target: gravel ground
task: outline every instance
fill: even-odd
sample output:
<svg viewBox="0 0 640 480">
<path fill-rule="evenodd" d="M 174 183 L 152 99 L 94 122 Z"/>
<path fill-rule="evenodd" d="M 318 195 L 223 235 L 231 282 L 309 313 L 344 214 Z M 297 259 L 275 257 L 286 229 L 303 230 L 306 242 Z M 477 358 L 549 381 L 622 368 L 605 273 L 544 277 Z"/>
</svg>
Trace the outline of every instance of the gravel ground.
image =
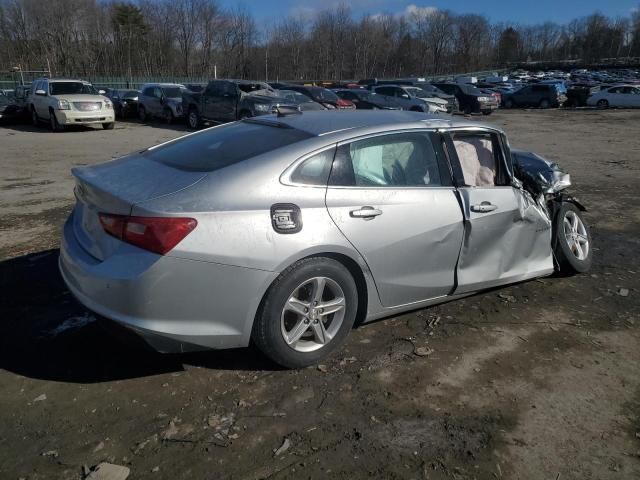
<svg viewBox="0 0 640 480">
<path fill-rule="evenodd" d="M 0 128 L 0 456 L 0 479 L 81 479 L 83 469 L 105 461 L 128 466 L 134 479 L 372 478 L 399 479 L 640 479 L 640 294 L 638 281 L 640 241 L 640 111 L 501 111 L 486 119 L 505 128 L 513 147 L 530 149 L 558 162 L 572 174 L 576 194 L 587 207 L 595 245 L 594 269 L 588 274 L 531 281 L 377 322 L 354 330 L 344 348 L 319 368 L 283 372 L 253 349 L 164 356 L 149 352 L 129 336 L 114 339 L 92 315 L 71 299 L 56 270 L 59 230 L 73 203 L 71 167 L 99 162 L 180 135 L 184 128 L 120 122 L 114 131 L 83 129 L 57 134 L 24 126 Z"/>
</svg>

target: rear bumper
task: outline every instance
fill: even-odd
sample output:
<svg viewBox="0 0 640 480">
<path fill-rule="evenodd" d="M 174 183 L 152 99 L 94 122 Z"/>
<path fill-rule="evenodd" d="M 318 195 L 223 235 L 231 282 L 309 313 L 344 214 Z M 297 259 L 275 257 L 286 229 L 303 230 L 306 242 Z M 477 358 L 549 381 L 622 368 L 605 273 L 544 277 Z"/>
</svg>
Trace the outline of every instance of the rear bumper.
<svg viewBox="0 0 640 480">
<path fill-rule="evenodd" d="M 115 121 L 115 117 L 114 110 L 103 110 L 91 112 L 80 112 L 72 110 L 56 110 L 55 113 L 58 123 L 62 125 L 66 125 L 106 123 L 110 123 Z"/>
<path fill-rule="evenodd" d="M 134 331 L 155 349 L 162 352 L 178 352 L 194 350 L 231 348 L 248 346 L 253 320 L 263 294 L 277 274 L 272 272 L 157 255 L 123 243 L 121 247 L 105 261 L 100 261 L 88 254 L 77 241 L 73 232 L 72 224 L 69 220 L 65 223 L 60 251 L 59 266 L 63 278 L 70 291 L 84 306 L 101 316 L 114 321 Z"/>
</svg>

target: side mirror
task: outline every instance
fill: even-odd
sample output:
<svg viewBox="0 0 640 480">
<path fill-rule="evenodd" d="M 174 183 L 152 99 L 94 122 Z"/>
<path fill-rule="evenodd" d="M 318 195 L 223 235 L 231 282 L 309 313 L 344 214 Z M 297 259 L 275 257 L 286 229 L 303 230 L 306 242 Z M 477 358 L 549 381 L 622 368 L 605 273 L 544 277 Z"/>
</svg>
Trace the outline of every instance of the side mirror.
<svg viewBox="0 0 640 480">
<path fill-rule="evenodd" d="M 101 95 L 105 95 L 106 93 L 106 91 L 101 89 L 100 91 L 99 89 L 98 93 Z"/>
<path fill-rule="evenodd" d="M 40 89 L 39 89 L 35 91 L 35 94 L 39 96 L 46 96 L 46 92 L 44 90 Z"/>
</svg>

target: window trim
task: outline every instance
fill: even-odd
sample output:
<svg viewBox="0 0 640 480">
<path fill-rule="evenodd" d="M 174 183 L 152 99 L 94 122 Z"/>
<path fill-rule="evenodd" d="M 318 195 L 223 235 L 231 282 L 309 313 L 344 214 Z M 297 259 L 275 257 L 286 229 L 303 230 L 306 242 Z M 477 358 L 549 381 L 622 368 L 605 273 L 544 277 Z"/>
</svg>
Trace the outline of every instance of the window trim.
<svg viewBox="0 0 640 480">
<path fill-rule="evenodd" d="M 444 144 L 441 149 L 443 156 L 442 163 L 448 164 L 444 171 L 441 167 L 441 162 L 437 162 L 441 179 L 444 175 L 452 185 L 396 186 L 379 186 L 339 185 L 334 185 L 328 184 L 326 188 L 339 189 L 380 190 L 413 190 L 438 189 L 455 190 L 456 186 L 455 180 L 451 173 L 451 163 Z M 429 136 L 434 147 L 437 147 L 436 141 L 440 142 L 439 134 L 441 129 L 435 128 L 406 128 L 404 129 L 366 134 L 340 141 L 336 145 L 336 152 L 342 146 L 350 144 L 355 142 L 372 138 L 405 133 L 421 133 Z M 328 179 L 331 180 L 331 173 Z M 439 153 L 436 149 L 436 155 Z"/>
<path fill-rule="evenodd" d="M 326 189 L 328 185 L 315 185 L 306 183 L 296 182 L 291 179 L 292 174 L 296 171 L 298 167 L 308 159 L 319 154 L 331 149 L 334 149 L 334 159 L 335 157 L 335 151 L 337 151 L 338 143 L 331 143 L 331 144 L 323 146 L 296 159 L 284 170 L 279 179 L 281 184 L 288 186 L 311 188 L 321 188 Z M 330 178 L 331 170 L 330 168 L 329 176 Z"/>
</svg>

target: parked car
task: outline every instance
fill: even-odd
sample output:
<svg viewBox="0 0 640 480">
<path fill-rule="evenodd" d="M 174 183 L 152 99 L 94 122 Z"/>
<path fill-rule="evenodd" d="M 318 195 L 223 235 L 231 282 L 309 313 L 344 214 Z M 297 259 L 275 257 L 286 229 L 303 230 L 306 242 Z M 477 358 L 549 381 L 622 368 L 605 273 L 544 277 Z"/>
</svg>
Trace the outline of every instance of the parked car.
<svg viewBox="0 0 640 480">
<path fill-rule="evenodd" d="M 564 104 L 564 106 L 573 107 L 582 107 L 587 105 L 587 99 L 600 91 L 600 86 L 592 83 L 587 84 L 581 83 L 572 83 L 568 88 L 566 93 L 567 99 Z"/>
<path fill-rule="evenodd" d="M 582 216 L 583 206 L 564 193 L 571 179 L 554 164 L 528 152 L 511 152 L 503 132 L 496 127 L 405 111 L 358 111 L 347 114 L 332 111 L 274 115 L 251 118 L 188 135 L 104 164 L 74 168 L 76 204 L 63 229 L 59 263 L 62 276 L 73 295 L 89 309 L 134 331 L 162 352 L 244 347 L 252 340 L 271 360 L 294 369 L 319 362 L 342 344 L 354 325 L 465 296 L 482 290 L 551 274 L 555 269 L 568 273 L 587 272 L 593 257 L 590 234 Z"/>
<path fill-rule="evenodd" d="M 477 113 L 481 113 L 487 116 L 500 107 L 494 96 L 483 93 L 478 89 L 469 85 L 447 82 L 439 82 L 433 84 L 439 89 L 447 93 L 455 96 L 459 105 L 459 109 L 466 114 Z"/>
<path fill-rule="evenodd" d="M 640 86 L 634 85 L 620 85 L 612 87 L 605 88 L 587 98 L 587 105 L 592 106 L 596 106 L 601 108 L 616 107 L 640 107 Z"/>
<path fill-rule="evenodd" d="M 413 85 L 413 86 L 418 87 L 425 91 L 430 98 L 439 98 L 443 99 L 447 101 L 447 113 L 457 112 L 459 108 L 458 102 L 455 95 L 449 94 L 441 90 L 432 84 L 423 82 L 420 82 Z"/>
<path fill-rule="evenodd" d="M 383 85 L 381 86 L 372 86 L 371 91 L 377 95 L 384 98 L 387 103 L 394 104 L 404 110 L 416 111 L 432 113 L 447 113 L 447 101 L 434 97 L 423 98 L 418 95 L 428 95 L 425 91 L 417 87 L 400 85 Z"/>
<path fill-rule="evenodd" d="M 105 129 L 113 129 L 115 125 L 115 119 L 113 105 L 109 99 L 102 95 L 88 82 L 80 80 L 49 78 L 40 78 L 32 82 L 30 95 L 28 101 L 33 124 L 37 126 L 43 121 L 48 122 L 52 131 L 57 132 L 64 130 L 65 126 L 72 125 L 87 125 L 100 124 Z"/>
<path fill-rule="evenodd" d="M 289 84 L 282 88 L 299 92 L 305 95 L 329 109 L 355 110 L 356 106 L 351 101 L 340 98 L 332 91 L 322 87 L 293 85 Z"/>
<path fill-rule="evenodd" d="M 29 107 L 30 86 L 21 85 L 12 90 L 10 94 L 5 93 L 4 95 L 0 95 L 0 102 L 3 106 L 0 106 L 0 119 L 4 122 L 16 122 L 25 121 L 29 119 L 31 115 Z"/>
<path fill-rule="evenodd" d="M 245 118 L 268 114 L 276 112 L 278 108 L 283 107 L 299 110 L 297 104 L 277 96 L 277 92 L 264 82 L 258 82 L 243 80 L 211 80 L 202 93 L 186 93 L 183 99 L 184 109 L 187 113 L 187 122 L 190 128 L 196 129 L 204 122 L 223 123 Z"/>
<path fill-rule="evenodd" d="M 338 89 L 333 91 L 342 99 L 348 100 L 355 104 L 356 109 L 376 110 L 378 109 L 387 110 L 398 110 L 402 108 L 394 101 L 390 101 L 384 96 L 376 94 L 362 88 L 358 88 L 356 89 Z"/>
<path fill-rule="evenodd" d="M 563 105 L 567 98 L 565 95 L 559 92 L 555 85 L 551 84 L 535 83 L 523 87 L 510 94 L 504 95 L 503 103 L 506 108 L 523 107 L 537 107 L 542 108 L 559 107 Z"/>
<path fill-rule="evenodd" d="M 116 118 L 121 118 L 123 119 L 138 113 L 138 101 L 141 92 L 137 90 L 115 89 L 109 89 L 105 95 L 112 101 Z"/>
<path fill-rule="evenodd" d="M 327 108 L 303 94 L 297 91 L 289 90 L 283 89 L 285 90 L 276 90 L 276 95 L 281 98 L 285 100 L 289 103 L 293 105 L 297 105 L 300 111 L 310 111 L 327 110 Z"/>
<path fill-rule="evenodd" d="M 168 123 L 173 123 L 175 120 L 184 116 L 182 101 L 183 94 L 187 88 L 180 84 L 168 83 L 148 83 L 141 86 L 141 91 L 138 97 L 138 118 L 143 122 L 155 118 L 163 119 Z"/>
</svg>

